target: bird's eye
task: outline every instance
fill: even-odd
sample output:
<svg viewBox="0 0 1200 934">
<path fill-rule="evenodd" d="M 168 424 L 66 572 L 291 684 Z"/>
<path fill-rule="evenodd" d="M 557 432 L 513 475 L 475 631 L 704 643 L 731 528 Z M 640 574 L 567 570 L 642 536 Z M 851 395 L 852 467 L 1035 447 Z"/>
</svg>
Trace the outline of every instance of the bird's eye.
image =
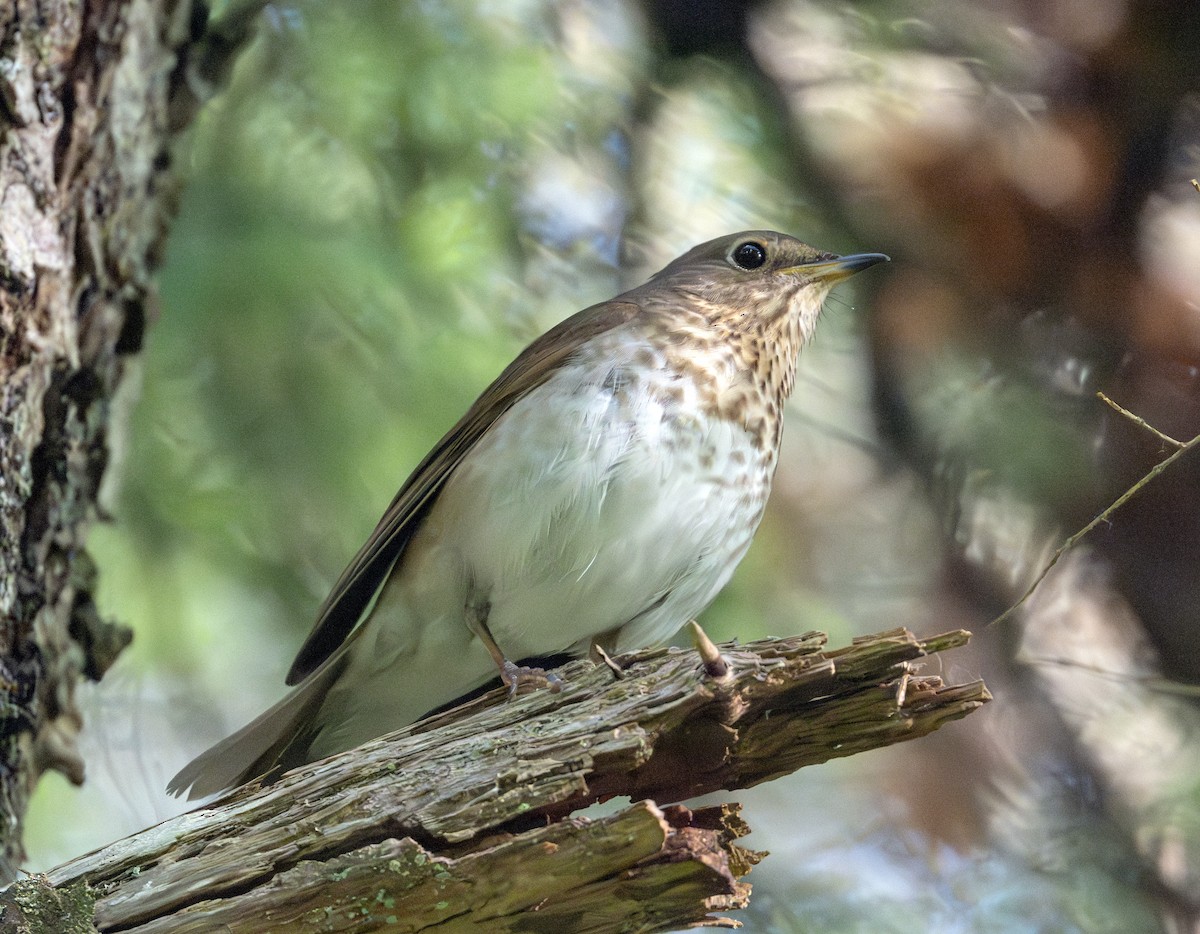
<svg viewBox="0 0 1200 934">
<path fill-rule="evenodd" d="M 740 268 L 748 270 L 756 269 L 762 266 L 766 260 L 766 252 L 763 246 L 757 242 L 747 241 L 737 246 L 732 253 L 732 259 Z"/>
</svg>

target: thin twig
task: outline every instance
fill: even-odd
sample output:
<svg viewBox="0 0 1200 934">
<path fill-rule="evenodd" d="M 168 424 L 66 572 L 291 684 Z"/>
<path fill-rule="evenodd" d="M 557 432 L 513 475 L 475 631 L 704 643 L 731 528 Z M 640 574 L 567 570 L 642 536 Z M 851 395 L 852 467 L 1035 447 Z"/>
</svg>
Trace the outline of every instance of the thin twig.
<svg viewBox="0 0 1200 934">
<path fill-rule="evenodd" d="M 1105 403 L 1122 415 L 1140 427 L 1148 431 L 1169 445 L 1177 449 L 1183 448 L 1185 444 L 1153 427 L 1141 417 L 1134 414 L 1117 403 L 1101 391 L 1095 394 Z"/>
<path fill-rule="evenodd" d="M 1192 698 L 1200 697 L 1200 685 L 1185 683 L 1159 675 L 1123 671 L 1106 668 L 1081 662 L 1075 659 L 1049 656 L 1026 656 L 1022 654 L 1018 659 L 1023 664 L 1036 666 L 1068 668 L 1125 684 L 1136 683 L 1154 692 Z"/>
<path fill-rule="evenodd" d="M 1006 621 L 1027 601 L 1062 556 L 1099 525 L 1108 521 L 1113 514 L 1150 482 L 1163 472 L 1188 451 L 1200 444 L 1200 434 L 1185 443 L 1179 442 L 1155 429 L 1143 420 L 1124 409 L 1099 392 L 1098 394 L 1105 402 L 1167 442 L 1176 446 L 1176 450 L 1157 464 L 1114 502 L 1084 527 L 1072 535 L 1054 552 L 1049 561 L 1021 597 L 998 617 L 985 625 L 986 629 Z"/>
</svg>

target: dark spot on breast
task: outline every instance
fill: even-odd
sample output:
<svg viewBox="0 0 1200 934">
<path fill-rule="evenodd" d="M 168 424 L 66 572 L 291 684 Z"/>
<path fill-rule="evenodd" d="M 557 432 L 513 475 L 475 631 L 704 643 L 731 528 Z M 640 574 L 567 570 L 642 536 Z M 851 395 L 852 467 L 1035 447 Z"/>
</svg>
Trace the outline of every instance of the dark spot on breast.
<svg viewBox="0 0 1200 934">
<path fill-rule="evenodd" d="M 627 372 L 621 368 L 612 368 L 606 375 L 601 385 L 603 389 L 613 394 L 617 394 L 624 386 L 627 380 Z"/>
</svg>

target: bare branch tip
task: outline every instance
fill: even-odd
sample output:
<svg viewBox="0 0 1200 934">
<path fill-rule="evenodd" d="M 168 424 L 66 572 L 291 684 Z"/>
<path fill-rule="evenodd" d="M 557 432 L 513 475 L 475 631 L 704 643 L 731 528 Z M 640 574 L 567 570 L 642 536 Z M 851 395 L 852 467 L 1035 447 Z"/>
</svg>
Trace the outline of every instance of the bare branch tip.
<svg viewBox="0 0 1200 934">
<path fill-rule="evenodd" d="M 703 663 L 705 671 L 711 678 L 723 678 L 728 674 L 729 668 L 728 664 L 712 641 L 696 621 L 689 621 L 694 644 Z"/>
<path fill-rule="evenodd" d="M 592 660 L 595 664 L 604 664 L 612 673 L 617 680 L 625 678 L 625 672 L 619 663 L 613 659 L 603 647 L 594 641 L 591 647 Z"/>
<path fill-rule="evenodd" d="M 1164 433 L 1148 423 L 1141 417 L 1133 413 L 1116 402 L 1102 391 L 1097 391 L 1096 396 L 1107 405 L 1123 417 L 1156 436 L 1165 443 L 1178 451 L 1185 448 L 1186 444 Z"/>
</svg>

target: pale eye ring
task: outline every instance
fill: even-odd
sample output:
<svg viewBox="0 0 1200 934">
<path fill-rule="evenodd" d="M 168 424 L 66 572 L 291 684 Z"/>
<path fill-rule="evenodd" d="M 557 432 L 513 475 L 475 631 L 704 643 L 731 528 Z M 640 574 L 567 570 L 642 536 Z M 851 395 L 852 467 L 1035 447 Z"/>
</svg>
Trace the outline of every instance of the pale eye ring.
<svg viewBox="0 0 1200 934">
<path fill-rule="evenodd" d="M 736 265 L 745 270 L 752 270 L 761 267 L 766 261 L 766 250 L 761 244 L 754 241 L 747 241 L 740 244 L 732 251 L 731 258 Z"/>
</svg>

